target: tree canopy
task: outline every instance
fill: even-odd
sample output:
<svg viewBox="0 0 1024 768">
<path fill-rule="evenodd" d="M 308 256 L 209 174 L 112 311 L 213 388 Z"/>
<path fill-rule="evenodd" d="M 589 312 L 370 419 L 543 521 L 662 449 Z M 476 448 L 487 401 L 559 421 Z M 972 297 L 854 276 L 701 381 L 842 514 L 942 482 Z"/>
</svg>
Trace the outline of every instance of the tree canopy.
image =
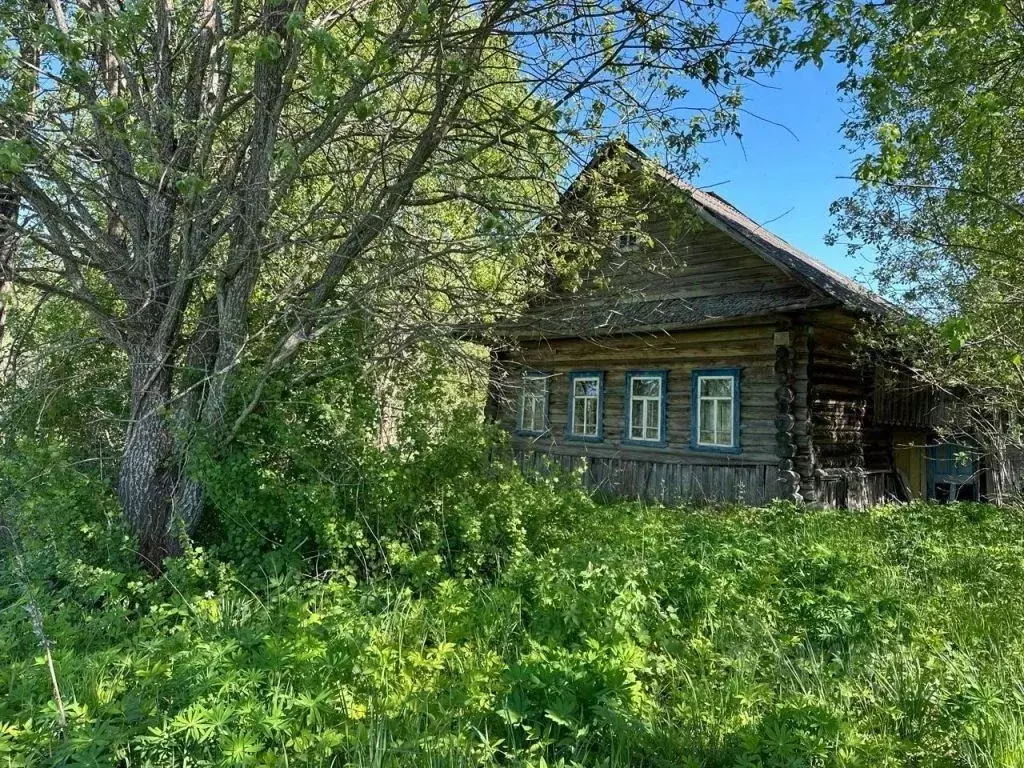
<svg viewBox="0 0 1024 768">
<path fill-rule="evenodd" d="M 1024 252 L 1021 248 L 1024 219 L 1024 148 L 1021 113 L 1024 96 L 1024 12 L 1019 3 L 942 1 L 923 4 L 899 0 L 887 3 L 839 2 L 817 17 L 809 44 L 829 42 L 850 71 L 842 86 L 854 106 L 845 133 L 860 158 L 856 168 L 857 192 L 836 204 L 837 234 L 878 253 L 875 274 L 882 289 L 910 311 L 881 332 L 915 373 L 939 389 L 973 392 L 971 398 L 957 398 L 968 410 L 963 415 L 988 436 L 1009 435 L 1004 415 L 1010 412 L 1016 422 L 1024 412 Z"/>
<path fill-rule="evenodd" d="M 195 439 L 230 440 L 272 379 L 329 330 L 357 321 L 385 348 L 428 337 L 443 342 L 447 326 L 515 302 L 563 259 L 566 241 L 585 251 L 610 231 L 536 226 L 555 215 L 566 176 L 602 143 L 622 135 L 641 136 L 681 169 L 691 168 L 701 139 L 736 129 L 740 84 L 780 63 L 790 9 L 682 0 L 631 3 L 415 0 L 337 4 L 307 0 L 139 2 L 4 0 L 0 7 L 3 34 L 0 169 L 6 212 L 0 219 L 1 282 L 16 289 L 17 337 L 5 340 L 17 370 L 8 379 L 23 382 L 45 366 L 45 356 L 30 350 L 37 305 L 68 306 L 129 382 L 126 409 L 109 439 L 122 446 L 118 485 L 120 504 L 148 559 L 158 563 L 202 515 L 202 489 L 186 469 Z M 236 384 L 243 369 L 254 383 L 242 392 Z M 562 247 L 553 249 L 543 233 L 556 233 Z"/>
</svg>

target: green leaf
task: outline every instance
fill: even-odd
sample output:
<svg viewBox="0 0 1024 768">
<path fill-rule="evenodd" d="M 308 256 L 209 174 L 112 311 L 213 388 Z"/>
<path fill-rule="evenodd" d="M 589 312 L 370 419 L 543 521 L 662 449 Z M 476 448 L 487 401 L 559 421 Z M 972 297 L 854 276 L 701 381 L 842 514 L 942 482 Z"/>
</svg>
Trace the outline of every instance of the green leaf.
<svg viewBox="0 0 1024 768">
<path fill-rule="evenodd" d="M 261 37 L 254 54 L 257 61 L 268 62 L 274 61 L 280 58 L 283 52 L 283 47 L 280 39 L 275 33 Z"/>
<path fill-rule="evenodd" d="M 20 173 L 24 168 L 34 157 L 34 150 L 27 142 L 20 140 L 2 140 L 0 144 L 0 178 L 7 177 Z"/>
</svg>

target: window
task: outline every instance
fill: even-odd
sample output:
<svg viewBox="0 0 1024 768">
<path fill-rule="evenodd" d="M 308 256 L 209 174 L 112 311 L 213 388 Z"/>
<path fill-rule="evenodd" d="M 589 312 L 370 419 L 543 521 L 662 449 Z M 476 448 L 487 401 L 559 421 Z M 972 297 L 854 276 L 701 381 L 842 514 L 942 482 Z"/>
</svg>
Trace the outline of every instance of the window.
<svg viewBox="0 0 1024 768">
<path fill-rule="evenodd" d="M 519 432 L 526 434 L 543 434 L 547 429 L 547 418 L 548 384 L 547 375 L 542 373 L 527 373 L 523 375 L 521 391 L 519 414 Z"/>
<path fill-rule="evenodd" d="M 692 448 L 708 450 L 739 451 L 739 372 L 736 368 L 727 370 L 693 371 L 693 413 Z"/>
<path fill-rule="evenodd" d="M 568 436 L 571 438 L 587 440 L 603 440 L 602 428 L 603 372 L 576 372 L 569 375 L 569 386 L 570 390 Z"/>
<path fill-rule="evenodd" d="M 664 443 L 666 388 L 667 374 L 663 371 L 651 372 L 627 372 L 626 377 L 626 421 L 625 438 L 627 442 Z"/>
<path fill-rule="evenodd" d="M 617 241 L 617 249 L 621 252 L 629 252 L 638 250 L 639 244 L 637 233 L 630 231 L 623 231 L 618 234 Z"/>
</svg>

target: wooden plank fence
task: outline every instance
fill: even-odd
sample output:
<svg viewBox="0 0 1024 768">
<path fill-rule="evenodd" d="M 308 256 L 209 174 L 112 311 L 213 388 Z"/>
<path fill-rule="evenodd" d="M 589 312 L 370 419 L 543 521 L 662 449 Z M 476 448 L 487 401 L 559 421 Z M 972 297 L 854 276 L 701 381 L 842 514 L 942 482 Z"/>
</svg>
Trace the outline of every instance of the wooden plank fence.
<svg viewBox="0 0 1024 768">
<path fill-rule="evenodd" d="M 514 449 L 514 459 L 525 473 L 546 474 L 553 471 L 579 476 L 584 487 L 596 494 L 609 497 L 662 503 L 670 506 L 684 502 L 707 503 L 739 503 L 760 506 L 782 496 L 777 467 L 766 464 L 707 465 L 620 457 L 589 457 L 532 450 Z M 858 510 L 898 500 L 905 501 L 906 490 L 894 471 L 833 470 L 817 477 L 818 499 L 826 507 Z"/>
</svg>

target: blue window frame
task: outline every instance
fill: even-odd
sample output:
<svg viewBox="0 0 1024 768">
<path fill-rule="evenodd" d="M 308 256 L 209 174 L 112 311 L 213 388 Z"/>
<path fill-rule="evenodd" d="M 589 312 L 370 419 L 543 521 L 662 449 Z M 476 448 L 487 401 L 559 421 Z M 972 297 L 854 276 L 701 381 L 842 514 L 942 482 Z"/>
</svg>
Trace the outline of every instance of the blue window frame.
<svg viewBox="0 0 1024 768">
<path fill-rule="evenodd" d="M 625 382 L 623 443 L 637 445 L 658 447 L 667 445 L 667 370 L 627 371 Z"/>
<path fill-rule="evenodd" d="M 695 369 L 692 374 L 691 415 L 691 448 L 700 451 L 735 453 L 741 452 L 740 430 L 740 369 Z"/>
<path fill-rule="evenodd" d="M 568 407 L 567 440 L 592 441 L 602 441 L 604 437 L 603 429 L 604 373 L 600 371 L 575 371 L 568 374 L 569 394 Z"/>
<path fill-rule="evenodd" d="M 520 435 L 544 435 L 548 430 L 549 373 L 540 371 L 525 371 L 522 376 L 519 398 L 517 421 L 517 430 Z"/>
</svg>

